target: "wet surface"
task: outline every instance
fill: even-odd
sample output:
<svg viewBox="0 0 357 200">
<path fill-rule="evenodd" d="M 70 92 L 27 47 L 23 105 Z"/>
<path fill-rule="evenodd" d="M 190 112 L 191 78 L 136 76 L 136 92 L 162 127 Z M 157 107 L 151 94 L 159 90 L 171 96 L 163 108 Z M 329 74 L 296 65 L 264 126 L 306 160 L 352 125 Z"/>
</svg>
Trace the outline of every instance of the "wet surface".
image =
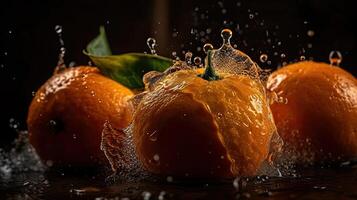
<svg viewBox="0 0 357 200">
<path fill-rule="evenodd" d="M 126 199 L 205 199 L 357 199 L 357 165 L 353 166 L 323 169 L 310 169 L 299 172 L 297 177 L 290 177 L 284 178 L 264 176 L 253 178 L 247 181 L 238 181 L 233 185 L 233 181 L 215 182 L 188 183 L 178 182 L 153 181 L 149 180 L 139 181 L 120 181 L 114 184 L 108 182 L 105 175 L 90 175 L 80 176 L 57 172 L 37 173 L 26 173 L 16 174 L 11 177 L 6 178 L 2 177 L 0 184 L 0 193 L 1 199 L 96 199 Z"/>
</svg>

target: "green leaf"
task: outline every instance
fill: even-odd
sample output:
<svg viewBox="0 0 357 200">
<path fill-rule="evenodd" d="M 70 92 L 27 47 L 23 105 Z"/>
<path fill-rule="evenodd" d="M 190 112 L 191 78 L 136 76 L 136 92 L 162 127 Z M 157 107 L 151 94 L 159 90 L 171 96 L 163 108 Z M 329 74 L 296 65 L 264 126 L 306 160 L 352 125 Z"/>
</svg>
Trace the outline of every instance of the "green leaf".
<svg viewBox="0 0 357 200">
<path fill-rule="evenodd" d="M 107 39 L 105 30 L 103 26 L 100 26 L 99 31 L 99 35 L 95 38 L 87 45 L 86 49 L 88 53 L 93 55 L 102 56 L 112 55 L 112 53 Z"/>
<path fill-rule="evenodd" d="M 96 66 L 100 69 L 102 73 L 111 78 L 131 89 L 139 89 L 144 87 L 143 83 L 142 78 L 144 74 L 150 71 L 163 71 L 171 66 L 173 62 L 171 59 L 155 55 L 139 53 L 130 53 L 118 55 L 108 56 L 96 56 L 83 52 L 88 56 L 89 56 Z"/>
<path fill-rule="evenodd" d="M 87 45 L 86 51 L 83 53 L 88 56 L 100 70 L 103 74 L 131 89 L 139 89 L 144 87 L 143 83 L 142 78 L 144 74 L 150 71 L 159 71 L 161 72 L 170 67 L 174 63 L 171 59 L 156 55 L 147 54 L 139 53 L 129 53 L 118 55 L 111 55 L 111 52 L 105 32 L 103 25 L 100 28 L 100 34 Z"/>
</svg>

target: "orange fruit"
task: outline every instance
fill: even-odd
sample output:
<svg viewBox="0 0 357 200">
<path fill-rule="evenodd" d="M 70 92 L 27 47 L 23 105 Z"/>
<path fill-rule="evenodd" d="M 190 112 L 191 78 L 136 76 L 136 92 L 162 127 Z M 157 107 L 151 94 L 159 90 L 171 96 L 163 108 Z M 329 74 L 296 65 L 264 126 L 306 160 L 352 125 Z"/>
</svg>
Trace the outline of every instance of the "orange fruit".
<svg viewBox="0 0 357 200">
<path fill-rule="evenodd" d="M 125 128 L 130 122 L 132 117 L 130 104 L 127 101 L 133 94 L 130 90 L 118 83 L 102 75 L 97 68 L 81 66 L 79 67 L 69 68 L 59 73 L 53 75 L 37 92 L 29 108 L 27 122 L 30 142 L 36 150 L 41 159 L 60 166 L 97 166 L 100 162 L 105 160 L 104 153 L 100 150 L 101 136 L 104 124 L 107 120 L 116 128 Z"/>
<path fill-rule="evenodd" d="M 182 70 L 170 74 L 162 78 L 141 100 L 138 104 L 134 115 L 131 129 L 138 159 L 146 170 L 155 174 L 178 177 L 205 178 L 230 178 L 241 175 L 254 175 L 268 154 L 271 136 L 275 130 L 275 127 L 269 107 L 266 102 L 264 87 L 258 82 L 246 76 L 240 76 L 228 74 L 220 74 L 221 80 L 208 81 L 198 76 L 199 72 L 195 70 Z"/>
<path fill-rule="evenodd" d="M 323 63 L 319 63 L 311 61 L 306 61 L 289 65 L 278 70 L 271 74 L 267 82 L 267 88 L 282 98 L 287 99 L 286 103 L 273 103 L 271 107 L 278 131 L 285 143 L 286 152 L 293 155 L 298 163 L 311 163 L 329 160 L 335 160 L 357 156 L 357 80 L 349 73 L 338 67 Z"/>
</svg>

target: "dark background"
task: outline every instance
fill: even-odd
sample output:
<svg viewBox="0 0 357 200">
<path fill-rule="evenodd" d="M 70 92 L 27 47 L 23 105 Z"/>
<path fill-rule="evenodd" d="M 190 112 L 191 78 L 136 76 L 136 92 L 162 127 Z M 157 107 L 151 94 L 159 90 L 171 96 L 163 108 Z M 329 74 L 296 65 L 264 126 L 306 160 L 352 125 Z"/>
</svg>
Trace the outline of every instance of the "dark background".
<svg viewBox="0 0 357 200">
<path fill-rule="evenodd" d="M 1 27 L 0 64 L 0 147 L 8 146 L 17 134 L 17 130 L 26 130 L 26 121 L 27 111 L 33 93 L 50 77 L 57 62 L 59 50 L 59 39 L 53 27 L 60 24 L 63 28 L 63 39 L 67 50 L 65 60 L 67 64 L 73 61 L 78 64 L 88 64 L 88 58 L 81 53 L 88 42 L 97 35 L 99 25 L 105 25 L 108 37 L 114 53 L 135 52 L 141 52 L 148 51 L 145 40 L 149 37 L 155 37 L 158 42 L 158 54 L 171 57 L 171 52 L 176 51 L 179 56 L 183 57 L 182 51 L 191 50 L 195 55 L 204 56 L 199 47 L 209 40 L 216 48 L 221 44 L 220 33 L 221 28 L 231 28 L 234 32 L 232 42 L 258 62 L 263 68 L 275 68 L 286 62 L 297 61 L 302 55 L 309 59 L 328 62 L 328 56 L 331 50 L 339 50 L 343 56 L 341 67 L 349 71 L 356 76 L 357 58 L 357 36 L 356 27 L 357 12 L 353 1 L 333 0 L 285 0 L 265 1 L 261 0 L 221 1 L 209 1 L 205 0 L 193 1 L 186 0 L 174 1 L 163 0 L 99 1 L 89 0 L 53 1 L 28 0 L 1 1 L 0 12 Z M 262 53 L 266 53 L 271 64 L 259 62 L 259 57 Z M 314 32 L 313 37 L 306 34 L 309 30 Z M 286 55 L 285 59 L 280 57 L 282 53 Z"/>
</svg>

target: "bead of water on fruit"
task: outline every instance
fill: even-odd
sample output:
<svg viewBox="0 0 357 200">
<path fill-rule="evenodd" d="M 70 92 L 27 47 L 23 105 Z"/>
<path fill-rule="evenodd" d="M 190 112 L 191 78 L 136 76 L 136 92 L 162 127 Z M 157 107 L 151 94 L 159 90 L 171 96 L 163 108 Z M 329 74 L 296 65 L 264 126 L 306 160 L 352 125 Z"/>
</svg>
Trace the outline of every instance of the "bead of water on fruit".
<svg viewBox="0 0 357 200">
<path fill-rule="evenodd" d="M 266 62 L 268 58 L 267 54 L 261 54 L 260 59 L 261 62 L 264 63 Z"/>
<path fill-rule="evenodd" d="M 199 57 L 195 57 L 194 59 L 194 63 L 196 66 L 200 66 L 201 62 L 201 58 Z"/>
<path fill-rule="evenodd" d="M 61 34 L 62 32 L 62 26 L 58 25 L 56 25 L 55 28 L 55 30 L 57 34 Z"/>
<path fill-rule="evenodd" d="M 338 51 L 331 51 L 329 55 L 329 60 L 331 65 L 339 66 L 342 61 L 342 54 Z"/>
<path fill-rule="evenodd" d="M 188 65 L 191 65 L 192 63 L 192 58 L 193 54 L 189 51 L 186 53 L 185 54 L 185 60 Z"/>
<path fill-rule="evenodd" d="M 209 43 L 206 43 L 203 47 L 205 54 L 206 52 L 206 55 L 209 50 L 213 50 L 213 45 Z"/>
<path fill-rule="evenodd" d="M 230 39 L 232 36 L 232 31 L 229 29 L 223 29 L 221 32 L 221 36 L 223 40 L 223 44 L 228 44 L 230 43 Z"/>
<path fill-rule="evenodd" d="M 151 54 L 156 54 L 156 49 L 155 51 L 156 44 L 156 40 L 153 38 L 149 37 L 147 40 L 147 45 L 150 50 Z"/>
<path fill-rule="evenodd" d="M 54 120 L 50 120 L 49 123 L 50 126 L 55 127 L 57 124 L 58 123 Z"/>
</svg>

